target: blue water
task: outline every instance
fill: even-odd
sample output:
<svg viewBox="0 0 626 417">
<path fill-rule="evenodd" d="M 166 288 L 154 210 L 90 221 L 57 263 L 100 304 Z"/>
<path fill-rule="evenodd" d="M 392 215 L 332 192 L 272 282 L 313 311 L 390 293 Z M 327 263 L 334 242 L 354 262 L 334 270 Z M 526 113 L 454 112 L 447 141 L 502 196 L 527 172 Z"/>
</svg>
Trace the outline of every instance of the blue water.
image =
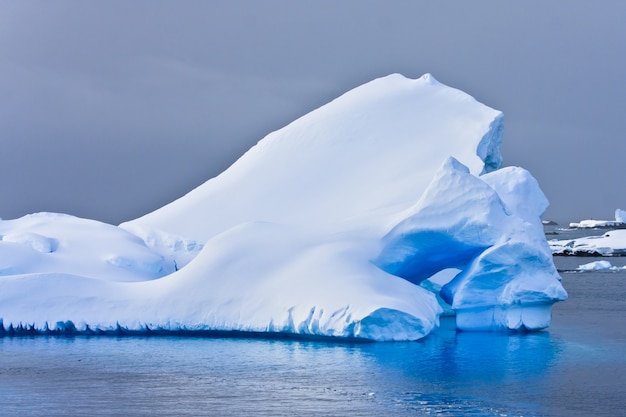
<svg viewBox="0 0 626 417">
<path fill-rule="evenodd" d="M 555 306 L 552 326 L 549 331 L 527 334 L 477 333 L 455 332 L 453 319 L 444 319 L 439 330 L 418 343 L 330 343 L 322 341 L 175 337 L 0 337 L 0 416 L 383 416 L 610 416 L 625 415 L 626 404 L 626 272 L 562 273 L 570 299 Z M 597 259 L 589 258 L 555 258 L 558 267 L 567 270 Z M 615 266 L 626 264 L 626 258 L 611 258 Z"/>
<path fill-rule="evenodd" d="M 607 385 L 608 372 L 626 370 L 626 351 L 622 342 L 611 345 L 600 339 L 586 341 L 576 333 L 569 341 L 558 331 L 527 334 L 457 333 L 450 319 L 444 319 L 441 330 L 419 342 L 398 343 L 345 344 L 310 341 L 212 338 L 115 337 L 6 337 L 0 339 L 0 416 L 239 416 L 243 415 L 300 416 L 348 415 L 355 416 L 393 415 L 485 416 L 582 415 L 622 415 L 625 406 L 623 378 Z M 602 381 L 600 392 L 592 386 Z"/>
<path fill-rule="evenodd" d="M 457 334 L 451 329 L 418 343 L 336 344 L 314 342 L 248 339 L 155 338 L 5 338 L 0 341 L 2 372 L 0 379 L 0 395 L 3 415 L 337 415 L 403 415 L 437 413 L 441 415 L 525 415 L 542 411 L 528 393 L 539 394 L 539 387 L 519 391 L 516 386 L 544 380 L 546 369 L 552 368 L 564 348 L 546 333 L 522 336 Z M 500 391 L 494 396 L 494 386 Z"/>
</svg>

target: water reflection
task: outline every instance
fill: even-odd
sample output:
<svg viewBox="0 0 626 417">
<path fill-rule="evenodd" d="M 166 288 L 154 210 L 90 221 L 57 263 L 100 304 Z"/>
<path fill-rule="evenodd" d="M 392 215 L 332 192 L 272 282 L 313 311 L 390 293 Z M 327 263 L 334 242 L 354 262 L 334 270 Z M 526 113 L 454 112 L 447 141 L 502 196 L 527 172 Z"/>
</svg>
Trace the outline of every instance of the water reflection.
<svg viewBox="0 0 626 417">
<path fill-rule="evenodd" d="M 385 344 L 374 344 L 362 347 L 376 357 L 384 366 L 396 366 L 424 376 L 426 378 L 439 378 L 443 375 L 456 379 L 469 375 L 475 378 L 482 378 L 483 374 L 491 380 L 509 375 L 512 370 L 525 374 L 543 374 L 563 349 L 563 343 L 558 340 L 553 340 L 549 332 L 538 332 L 523 334 L 513 334 L 494 332 L 455 332 L 452 319 L 444 319 L 440 330 L 417 343 L 395 343 L 392 348 Z"/>
<path fill-rule="evenodd" d="M 433 413 L 440 415 L 533 415 L 540 414 L 536 399 L 544 374 L 560 359 L 561 343 L 552 339 L 547 332 L 518 335 L 491 333 L 457 333 L 451 323 L 444 320 L 441 330 L 419 342 L 351 344 L 287 340 L 180 338 L 0 338 L 0 400 L 7 415 L 276 415 L 425 415 Z M 82 401 L 69 403 L 68 396 Z"/>
<path fill-rule="evenodd" d="M 455 332 L 453 322 L 444 323 L 438 332 L 417 343 L 397 343 L 392 346 L 378 344 L 360 347 L 363 352 L 367 352 L 378 365 L 375 369 L 384 370 L 378 376 L 388 388 L 388 396 L 403 403 L 405 407 L 414 407 L 417 403 L 430 407 L 430 411 L 450 415 L 473 413 L 477 415 L 517 414 L 540 415 L 541 404 L 534 400 L 545 395 L 542 380 L 563 359 L 564 345 L 561 341 L 553 339 L 548 332 L 521 334 Z"/>
</svg>

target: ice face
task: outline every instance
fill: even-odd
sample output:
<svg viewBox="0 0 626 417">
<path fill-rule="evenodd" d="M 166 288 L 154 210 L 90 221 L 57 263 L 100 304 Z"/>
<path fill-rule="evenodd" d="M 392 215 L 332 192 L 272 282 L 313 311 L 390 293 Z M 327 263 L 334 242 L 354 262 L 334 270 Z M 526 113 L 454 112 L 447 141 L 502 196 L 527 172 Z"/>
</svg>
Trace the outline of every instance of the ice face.
<svg viewBox="0 0 626 417">
<path fill-rule="evenodd" d="M 414 81 L 394 74 L 359 87 L 264 138 L 222 174 L 161 209 L 117 227 L 71 216 L 44 214 L 0 222 L 0 329 L 27 327 L 44 332 L 192 331 L 213 330 L 282 333 L 377 340 L 417 340 L 436 327 L 442 310 L 435 295 L 424 288 L 438 289 L 457 314 L 459 326 L 465 329 L 536 329 L 548 326 L 551 303 L 564 298 L 538 218 L 547 203 L 530 174 L 521 169 L 501 168 L 502 113 L 480 104 L 465 93 L 440 84 L 430 74 Z"/>
</svg>

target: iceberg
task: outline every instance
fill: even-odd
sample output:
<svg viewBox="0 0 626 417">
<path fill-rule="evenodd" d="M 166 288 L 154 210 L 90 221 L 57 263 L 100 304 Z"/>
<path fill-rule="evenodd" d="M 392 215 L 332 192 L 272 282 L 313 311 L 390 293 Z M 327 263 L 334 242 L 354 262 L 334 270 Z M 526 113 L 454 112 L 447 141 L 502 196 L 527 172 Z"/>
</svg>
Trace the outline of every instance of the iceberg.
<svg viewBox="0 0 626 417">
<path fill-rule="evenodd" d="M 616 209 L 615 214 L 615 220 L 596 220 L 590 219 L 582 220 L 578 222 L 574 222 L 569 224 L 570 228 L 576 229 L 617 228 L 626 228 L 626 211 L 620 209 Z"/>
<path fill-rule="evenodd" d="M 622 229 L 608 231 L 600 236 L 589 236 L 572 239 L 553 239 L 548 242 L 552 252 L 554 255 L 569 256 L 626 256 L 626 230 Z"/>
<path fill-rule="evenodd" d="M 460 330 L 538 330 L 549 326 L 552 304 L 566 298 L 539 220 L 548 203 L 534 178 L 524 168 L 502 167 L 500 148 L 503 131 L 503 114 L 480 103 L 462 91 L 441 84 L 429 74 L 414 80 L 395 74 L 363 84 L 262 139 L 228 169 L 177 200 L 143 217 L 115 226 L 65 215 L 42 213 L 0 223 L 0 333 L 20 329 L 43 333 L 74 332 L 100 333 L 133 332 L 228 331 L 385 341 L 422 339 L 436 327 L 443 310 L 455 312 Z"/>
<path fill-rule="evenodd" d="M 614 272 L 617 271 L 626 270 L 626 266 L 619 267 L 613 266 L 610 262 L 605 260 L 596 261 L 581 265 L 577 269 L 577 271 L 585 272 L 592 271 L 610 271 Z"/>
</svg>

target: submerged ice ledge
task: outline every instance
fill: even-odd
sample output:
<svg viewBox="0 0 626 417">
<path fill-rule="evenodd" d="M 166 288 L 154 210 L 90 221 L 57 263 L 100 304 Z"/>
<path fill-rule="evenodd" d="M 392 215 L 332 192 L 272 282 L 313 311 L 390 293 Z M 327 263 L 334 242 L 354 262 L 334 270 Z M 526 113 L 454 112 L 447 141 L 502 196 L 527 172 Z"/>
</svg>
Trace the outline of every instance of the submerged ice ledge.
<svg viewBox="0 0 626 417">
<path fill-rule="evenodd" d="M 351 308 L 347 307 L 340 312 L 334 312 L 330 318 L 344 322 L 345 326 L 332 325 L 333 320 L 320 320 L 323 312 L 317 312 L 313 307 L 306 319 L 296 318 L 290 313 L 285 321 L 277 323 L 272 320 L 266 325 L 252 325 L 241 323 L 224 323 L 218 324 L 209 320 L 205 323 L 167 321 L 162 323 L 145 323 L 138 321 L 109 322 L 61 320 L 51 324 L 47 322 L 38 322 L 26 323 L 11 321 L 6 323 L 0 318 L 0 337 L 33 336 L 41 335 L 46 336 L 185 336 L 232 337 L 303 338 L 313 340 L 375 341 L 394 340 L 400 341 L 420 339 L 430 332 L 436 323 L 430 323 L 400 311 L 384 308 L 378 309 L 359 320 L 351 320 Z"/>
<path fill-rule="evenodd" d="M 456 309 L 456 323 L 457 329 L 467 331 L 495 331 L 499 330 L 510 331 L 532 331 L 541 330 L 549 327 L 551 322 L 552 301 L 548 303 L 534 304 L 516 304 L 504 306 L 497 306 L 466 308 Z"/>
<path fill-rule="evenodd" d="M 31 337 L 36 336 L 59 337 L 191 337 L 224 338 L 249 338 L 302 340 L 338 342 L 374 342 L 370 339 L 358 337 L 342 337 L 312 334 L 297 333 L 286 331 L 254 331 L 232 330 L 217 330 L 210 328 L 187 327 L 169 328 L 142 326 L 138 328 L 128 328 L 118 325 L 106 329 L 97 328 L 93 329 L 84 323 L 77 326 L 72 321 L 58 322 L 51 326 L 45 322 L 43 328 L 39 328 L 34 324 L 24 324 L 20 323 L 16 325 L 10 324 L 6 327 L 0 319 L 0 337 Z"/>
<path fill-rule="evenodd" d="M 0 334 L 152 334 L 225 332 L 384 341 L 421 339 L 438 326 L 443 301 L 447 310 L 456 310 L 459 328 L 467 330 L 533 330 L 548 327 L 551 304 L 566 298 L 539 220 L 548 203 L 534 178 L 522 168 L 501 167 L 502 113 L 483 105 L 461 91 L 443 85 L 429 75 L 413 80 L 396 74 L 362 85 L 264 138 L 223 173 L 162 208 L 118 227 L 65 215 L 45 213 L 0 222 Z M 428 289 L 441 289 L 439 301 Z"/>
</svg>

